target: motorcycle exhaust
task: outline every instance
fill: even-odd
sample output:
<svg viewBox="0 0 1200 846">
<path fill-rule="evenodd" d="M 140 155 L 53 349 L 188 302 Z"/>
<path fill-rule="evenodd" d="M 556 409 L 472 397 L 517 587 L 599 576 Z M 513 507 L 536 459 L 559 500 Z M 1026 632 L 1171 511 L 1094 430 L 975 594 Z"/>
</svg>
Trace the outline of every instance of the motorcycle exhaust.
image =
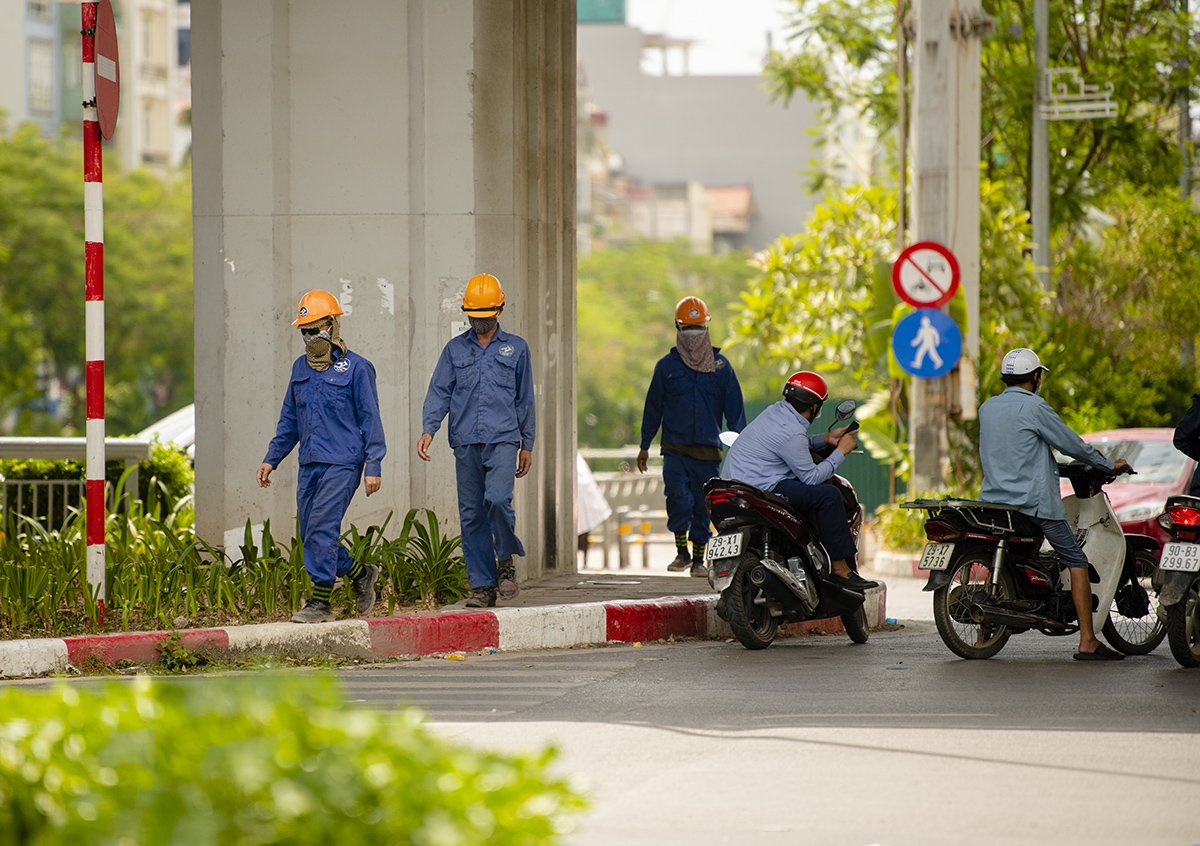
<svg viewBox="0 0 1200 846">
<path fill-rule="evenodd" d="M 1028 628 L 1057 631 L 1066 633 L 1073 631 L 1074 627 L 1045 617 L 1017 612 L 1004 609 L 995 606 L 976 603 L 970 607 L 969 614 L 971 621 L 977 624 L 1018 628 Z"/>
</svg>

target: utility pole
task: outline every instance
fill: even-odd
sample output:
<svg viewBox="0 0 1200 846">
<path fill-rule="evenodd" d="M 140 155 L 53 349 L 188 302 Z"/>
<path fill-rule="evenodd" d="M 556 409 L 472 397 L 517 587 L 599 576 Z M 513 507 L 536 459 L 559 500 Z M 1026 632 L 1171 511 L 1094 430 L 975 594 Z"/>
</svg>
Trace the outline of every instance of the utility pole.
<svg viewBox="0 0 1200 846">
<path fill-rule="evenodd" d="M 1033 11 L 1035 72 L 1035 88 L 1033 102 L 1030 173 L 1030 202 L 1032 237 L 1034 242 L 1033 261 L 1036 276 L 1041 282 L 1044 290 L 1050 290 L 1050 229 L 1049 208 L 1050 202 L 1048 121 L 1043 114 L 1042 107 L 1046 95 L 1045 78 L 1048 65 L 1048 0 L 1034 0 Z"/>
<path fill-rule="evenodd" d="M 951 415 L 973 417 L 975 389 L 972 361 L 978 354 L 980 98 L 980 36 L 989 31 L 993 22 L 977 3 L 948 0 L 915 0 L 916 34 L 913 40 L 913 74 L 914 156 L 913 205 L 914 241 L 934 241 L 949 247 L 959 261 L 970 323 L 964 330 L 965 346 L 960 378 L 913 379 L 910 407 L 910 439 L 913 459 L 912 490 L 942 489 L 949 448 L 948 426 Z"/>
</svg>

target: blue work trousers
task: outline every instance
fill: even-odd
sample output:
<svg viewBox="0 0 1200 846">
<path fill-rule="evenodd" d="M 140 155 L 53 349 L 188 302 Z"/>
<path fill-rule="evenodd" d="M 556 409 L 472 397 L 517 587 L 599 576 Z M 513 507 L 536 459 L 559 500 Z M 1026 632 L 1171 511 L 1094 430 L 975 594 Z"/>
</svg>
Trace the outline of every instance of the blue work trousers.
<svg viewBox="0 0 1200 846">
<path fill-rule="evenodd" d="M 692 543 L 703 546 L 711 536 L 710 521 L 706 508 L 703 487 L 708 480 L 719 475 L 721 461 L 708 461 L 691 458 L 673 450 L 663 450 L 663 476 L 668 518 L 667 523 L 668 531 L 677 534 L 687 533 Z"/>
<path fill-rule="evenodd" d="M 832 484 L 807 484 L 795 479 L 784 479 L 775 485 L 772 492 L 786 499 L 788 503 L 800 510 L 815 512 L 825 548 L 831 560 L 848 559 L 856 554 L 856 546 L 846 518 L 845 504 L 840 490 Z"/>
<path fill-rule="evenodd" d="M 515 532 L 515 513 L 512 504 L 519 443 L 498 443 L 494 444 L 474 444 L 455 447 L 457 488 L 464 563 L 471 588 L 497 586 L 497 561 L 515 555 L 524 557 L 525 551 Z"/>
<path fill-rule="evenodd" d="M 297 485 L 297 503 L 300 537 L 303 543 L 305 568 L 314 584 L 320 586 L 332 586 L 336 577 L 346 574 L 353 564 L 348 550 L 340 543 L 342 521 L 362 477 L 363 465 L 346 465 L 315 463 L 300 464 Z"/>
</svg>

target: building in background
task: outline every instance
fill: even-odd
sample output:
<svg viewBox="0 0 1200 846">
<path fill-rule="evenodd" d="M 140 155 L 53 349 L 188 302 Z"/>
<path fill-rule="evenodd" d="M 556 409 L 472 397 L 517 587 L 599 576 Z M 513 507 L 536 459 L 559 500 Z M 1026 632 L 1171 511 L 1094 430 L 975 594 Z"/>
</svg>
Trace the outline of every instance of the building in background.
<svg viewBox="0 0 1200 846">
<path fill-rule="evenodd" d="M 190 146 L 190 127 L 179 127 L 189 99 L 187 64 L 180 65 L 180 26 L 189 26 L 191 4 L 177 0 L 113 0 L 120 54 L 121 102 L 116 132 L 106 146 L 123 170 L 144 166 L 159 169 L 180 164 Z M 79 0 L 0 0 L 0 104 L 9 130 L 25 122 L 36 124 L 45 136 L 57 135 L 63 123 L 78 127 L 82 120 L 81 12 Z"/>
<path fill-rule="evenodd" d="M 657 239 L 686 237 L 696 250 L 761 249 L 782 234 L 800 231 L 815 205 L 804 174 L 816 154 L 811 131 L 818 126 L 816 109 L 802 97 L 794 97 L 788 107 L 769 101 L 760 76 L 698 76 L 687 73 L 689 41 L 641 32 L 624 24 L 624 4 L 618 0 L 580 0 L 577 41 L 586 131 L 590 145 L 581 144 L 581 172 L 590 174 L 589 207 L 580 211 L 580 228 L 588 227 L 590 246 L 641 236 Z"/>
</svg>

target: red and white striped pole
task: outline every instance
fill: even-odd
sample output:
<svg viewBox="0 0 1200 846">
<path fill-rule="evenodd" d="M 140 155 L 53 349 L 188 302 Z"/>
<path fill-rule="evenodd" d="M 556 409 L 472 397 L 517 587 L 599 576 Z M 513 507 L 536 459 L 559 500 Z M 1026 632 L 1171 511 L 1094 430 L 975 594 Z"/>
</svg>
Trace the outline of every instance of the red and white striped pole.
<svg viewBox="0 0 1200 846">
<path fill-rule="evenodd" d="M 84 145 L 85 252 L 86 448 L 86 565 L 88 582 L 98 600 L 101 622 L 105 612 L 106 587 L 105 574 L 106 557 L 105 536 L 106 511 L 105 470 L 104 342 L 104 296 L 102 155 L 101 134 L 96 101 L 95 62 L 96 49 L 97 0 L 83 0 L 81 7 L 84 107 L 83 111 Z"/>
</svg>

